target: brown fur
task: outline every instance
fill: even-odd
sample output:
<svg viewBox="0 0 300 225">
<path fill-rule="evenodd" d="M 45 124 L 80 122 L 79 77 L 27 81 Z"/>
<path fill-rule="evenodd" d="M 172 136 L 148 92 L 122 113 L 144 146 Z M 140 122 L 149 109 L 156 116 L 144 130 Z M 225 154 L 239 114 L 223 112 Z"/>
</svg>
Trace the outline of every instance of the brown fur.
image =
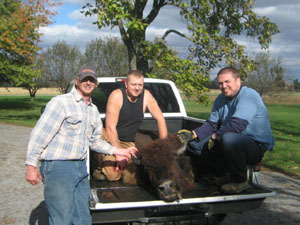
<svg viewBox="0 0 300 225">
<path fill-rule="evenodd" d="M 139 153 L 141 156 L 141 164 L 147 168 L 148 170 L 150 180 L 154 187 L 154 188 L 158 188 L 160 184 L 168 180 L 174 181 L 176 183 L 176 187 L 180 192 L 180 193 L 188 190 L 194 187 L 194 176 L 192 171 L 192 167 L 188 158 L 184 155 L 177 155 L 177 150 L 183 145 L 176 136 L 175 134 L 170 134 L 167 138 L 163 139 L 158 139 L 150 143 L 139 149 Z"/>
<path fill-rule="evenodd" d="M 194 176 L 192 167 L 189 158 L 183 154 L 179 155 L 177 154 L 177 150 L 181 148 L 183 144 L 180 141 L 175 134 L 169 134 L 167 138 L 163 139 L 158 139 L 156 133 L 144 131 L 137 134 L 136 140 L 135 144 L 139 150 L 137 154 L 140 161 L 140 165 L 146 169 L 150 181 L 155 191 L 156 191 L 160 198 L 166 201 L 172 201 L 180 199 L 182 192 L 192 189 L 194 186 Z M 135 184 L 129 181 L 135 178 L 133 177 L 138 175 L 138 180 L 137 182 L 141 184 L 145 180 L 144 173 L 140 173 L 141 172 L 135 168 L 130 171 L 128 167 L 128 179 L 123 178 L 124 183 Z M 91 162 L 93 163 L 92 167 L 103 166 L 102 158 L 97 154 L 92 154 Z M 166 187 L 162 185 L 169 182 L 173 184 L 171 187 Z M 139 178 L 139 174 L 144 176 Z M 161 189 L 165 189 L 162 194 Z"/>
</svg>

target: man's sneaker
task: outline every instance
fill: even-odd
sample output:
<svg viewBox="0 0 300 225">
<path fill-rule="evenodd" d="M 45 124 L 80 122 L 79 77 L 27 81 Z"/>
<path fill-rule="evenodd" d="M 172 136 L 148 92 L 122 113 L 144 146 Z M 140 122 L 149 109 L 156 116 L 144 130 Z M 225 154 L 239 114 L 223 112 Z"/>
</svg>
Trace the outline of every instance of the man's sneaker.
<svg viewBox="0 0 300 225">
<path fill-rule="evenodd" d="M 229 182 L 231 183 L 226 184 L 221 187 L 221 192 L 228 194 L 236 194 L 241 192 L 245 190 L 249 187 L 248 182 L 248 180 L 245 181 L 240 183 Z"/>
<path fill-rule="evenodd" d="M 230 174 L 226 174 L 225 176 L 216 178 L 214 182 L 216 184 L 214 185 L 221 186 L 222 186 L 230 182 L 231 181 L 230 178 Z"/>
</svg>

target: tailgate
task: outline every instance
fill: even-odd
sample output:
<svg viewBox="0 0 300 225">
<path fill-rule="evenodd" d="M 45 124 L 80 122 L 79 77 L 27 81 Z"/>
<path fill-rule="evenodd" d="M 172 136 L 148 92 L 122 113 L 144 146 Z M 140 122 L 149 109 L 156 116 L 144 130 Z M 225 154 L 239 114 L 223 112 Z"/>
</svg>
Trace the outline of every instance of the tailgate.
<svg viewBox="0 0 300 225">
<path fill-rule="evenodd" d="M 152 191 L 151 189 L 141 186 L 131 186 L 122 184 L 122 182 L 94 181 L 91 184 L 91 210 L 97 210 L 120 209 L 153 207 L 168 206 L 180 206 L 192 204 L 202 204 L 226 202 L 232 202 L 249 200 L 262 199 L 275 195 L 275 192 L 267 190 L 261 186 L 253 185 L 242 193 L 233 195 L 225 195 L 219 192 L 218 188 L 213 185 L 208 185 L 198 184 L 194 189 L 183 194 L 183 199 L 173 202 L 166 202 L 158 199 Z"/>
</svg>

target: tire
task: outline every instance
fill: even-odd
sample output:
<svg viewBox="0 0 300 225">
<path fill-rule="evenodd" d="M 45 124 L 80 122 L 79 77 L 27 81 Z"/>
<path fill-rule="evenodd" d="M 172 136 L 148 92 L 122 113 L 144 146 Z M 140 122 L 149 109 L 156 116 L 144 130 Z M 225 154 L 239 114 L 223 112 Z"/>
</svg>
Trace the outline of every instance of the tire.
<svg viewBox="0 0 300 225">
<path fill-rule="evenodd" d="M 205 220 L 205 224 L 208 225 L 215 225 L 224 220 L 226 216 L 225 212 L 224 214 L 216 214 L 209 217 L 206 217 Z"/>
</svg>

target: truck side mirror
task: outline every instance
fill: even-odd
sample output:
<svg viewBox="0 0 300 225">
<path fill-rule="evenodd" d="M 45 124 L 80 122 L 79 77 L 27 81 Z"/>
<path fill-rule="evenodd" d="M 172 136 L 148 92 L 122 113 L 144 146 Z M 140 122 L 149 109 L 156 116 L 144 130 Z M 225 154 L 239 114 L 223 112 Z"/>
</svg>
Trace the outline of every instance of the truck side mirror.
<svg viewBox="0 0 300 225">
<path fill-rule="evenodd" d="M 41 109 L 41 115 L 45 110 L 46 106 L 42 106 Z"/>
</svg>

